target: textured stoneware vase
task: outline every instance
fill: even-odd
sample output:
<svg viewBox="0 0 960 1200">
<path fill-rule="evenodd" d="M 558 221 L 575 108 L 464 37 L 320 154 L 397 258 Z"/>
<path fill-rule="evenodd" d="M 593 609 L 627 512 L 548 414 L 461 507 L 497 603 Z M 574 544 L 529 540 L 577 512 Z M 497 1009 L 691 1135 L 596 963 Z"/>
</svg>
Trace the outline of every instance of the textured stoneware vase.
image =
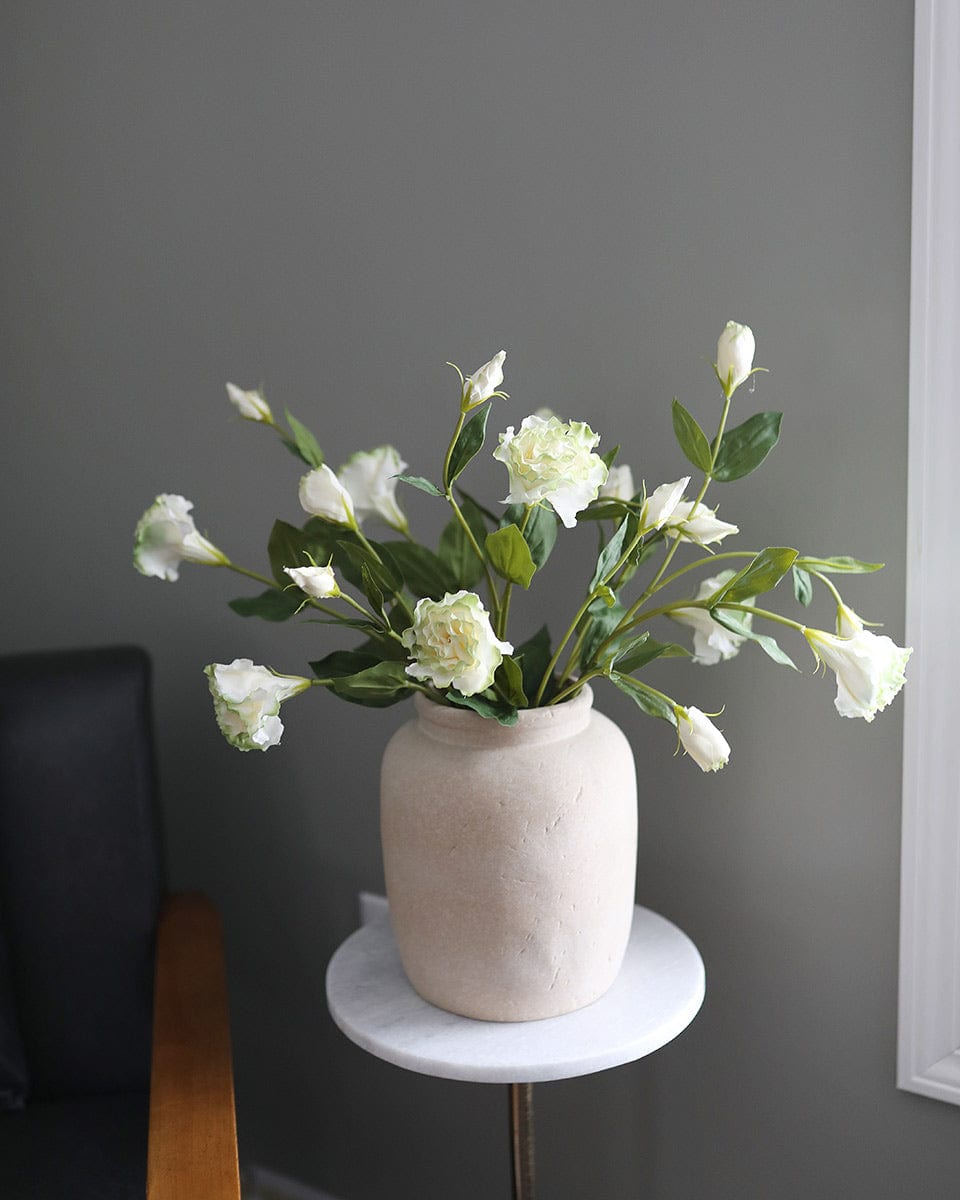
<svg viewBox="0 0 960 1200">
<path fill-rule="evenodd" d="M 612 984 L 620 968 L 632 921 L 636 862 L 636 775 L 630 746 L 618 726 L 593 709 L 590 689 L 586 686 L 577 698 L 559 705 L 520 712 L 518 725 L 509 729 L 465 709 L 443 707 L 417 696 L 415 718 L 397 731 L 384 752 L 381 786 L 381 826 L 386 885 L 392 924 L 404 969 L 419 995 L 441 1008 L 477 1019 L 511 1021 L 545 1018 L 578 1009 L 598 999 Z"/>
</svg>

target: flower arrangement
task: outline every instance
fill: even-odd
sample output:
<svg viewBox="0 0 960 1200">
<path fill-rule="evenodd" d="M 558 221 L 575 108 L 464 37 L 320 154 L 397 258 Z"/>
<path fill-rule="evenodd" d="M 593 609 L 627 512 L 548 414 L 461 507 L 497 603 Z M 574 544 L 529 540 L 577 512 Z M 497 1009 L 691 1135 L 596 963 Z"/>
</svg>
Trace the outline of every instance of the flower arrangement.
<svg viewBox="0 0 960 1200">
<path fill-rule="evenodd" d="M 492 456 L 506 467 L 510 486 L 501 510 L 487 508 L 459 486 L 465 469 L 484 446 L 490 411 L 502 399 L 504 351 L 466 378 L 459 369 L 459 412 L 437 481 L 406 473 L 406 464 L 391 445 L 355 454 L 334 473 L 310 430 L 288 412 L 279 424 L 261 391 L 227 385 L 228 396 L 241 418 L 268 427 L 307 468 L 299 483 L 299 502 L 308 519 L 299 527 L 277 519 L 267 545 L 271 576 L 240 567 L 197 531 L 186 498 L 161 494 L 137 524 L 133 562 L 144 575 L 175 581 L 182 561 L 224 567 L 267 585 L 264 593 L 228 602 L 238 614 L 283 622 L 306 610 L 314 619 L 353 630 L 365 639 L 352 650 L 335 650 L 311 664 L 312 676 L 284 675 L 245 659 L 205 667 L 220 730 L 238 750 L 267 750 L 281 739 L 280 705 L 312 687 L 323 687 L 349 702 L 382 708 L 420 691 L 437 704 L 461 706 L 510 726 L 524 708 L 562 704 L 593 679 L 605 678 L 631 698 L 643 712 L 674 726 L 679 746 L 706 772 L 726 764 L 731 749 L 709 713 L 676 701 L 638 676 L 657 658 L 684 656 L 705 667 L 732 658 L 749 640 L 774 661 L 797 669 L 788 654 L 758 624 L 777 626 L 804 637 L 820 667 L 836 672 L 838 713 L 870 721 L 899 693 L 911 651 L 872 631 L 843 601 L 832 576 L 877 571 L 883 564 L 802 554 L 789 547 L 717 551 L 712 548 L 740 531 L 704 503 L 709 484 L 734 482 L 758 468 L 779 440 L 782 413 L 761 412 L 728 429 L 735 392 L 758 372 L 751 328 L 729 321 L 719 338 L 714 369 L 723 396 L 718 427 L 712 440 L 678 399 L 673 401 L 671 421 L 679 446 L 699 475 L 637 490 L 631 468 L 615 462 L 620 447 L 598 455 L 599 436 L 582 421 L 562 421 L 545 409 L 502 432 Z M 554 642 L 545 626 L 517 646 L 507 639 L 512 589 L 529 587 L 555 547 L 560 525 L 569 530 L 582 521 L 596 522 L 602 532 L 596 566 L 565 632 Z M 800 605 L 810 605 L 816 583 L 825 587 L 835 606 L 834 632 L 811 627 L 756 604 L 789 574 Z M 435 551 L 416 541 L 396 494 L 400 483 L 426 493 L 451 510 Z M 652 637 L 648 625 L 663 616 L 692 631 L 692 648 Z M 362 527 L 375 519 L 397 537 L 372 541 Z M 688 585 L 694 571 L 709 571 L 692 594 Z M 680 566 L 674 562 L 682 548 L 695 554 Z M 643 566 L 648 582 L 634 583 Z"/>
</svg>

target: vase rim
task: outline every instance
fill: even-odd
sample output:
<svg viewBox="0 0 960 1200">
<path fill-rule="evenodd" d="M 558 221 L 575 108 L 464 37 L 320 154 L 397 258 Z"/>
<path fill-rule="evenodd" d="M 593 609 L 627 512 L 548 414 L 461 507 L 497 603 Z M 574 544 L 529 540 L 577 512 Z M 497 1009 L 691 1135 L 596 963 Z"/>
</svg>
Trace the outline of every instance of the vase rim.
<svg viewBox="0 0 960 1200">
<path fill-rule="evenodd" d="M 502 745 L 513 742 L 552 741 L 567 737 L 578 732 L 589 724 L 593 702 L 593 691 L 587 683 L 576 696 L 559 704 L 519 710 L 517 725 L 501 726 L 495 719 L 483 717 L 471 709 L 438 704 L 421 694 L 414 695 L 414 703 L 418 718 L 426 734 L 439 740 L 468 745 Z"/>
</svg>

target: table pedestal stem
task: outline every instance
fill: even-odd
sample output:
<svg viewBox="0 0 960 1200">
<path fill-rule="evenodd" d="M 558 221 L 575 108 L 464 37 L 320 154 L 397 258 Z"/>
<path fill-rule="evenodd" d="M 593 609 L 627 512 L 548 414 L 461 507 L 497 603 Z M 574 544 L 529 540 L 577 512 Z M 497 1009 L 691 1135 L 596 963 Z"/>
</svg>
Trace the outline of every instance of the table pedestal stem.
<svg viewBox="0 0 960 1200">
<path fill-rule="evenodd" d="M 532 1083 L 510 1083 L 509 1088 L 510 1136 L 512 1168 L 512 1200 L 535 1200 L 534 1132 L 533 1087 Z"/>
</svg>

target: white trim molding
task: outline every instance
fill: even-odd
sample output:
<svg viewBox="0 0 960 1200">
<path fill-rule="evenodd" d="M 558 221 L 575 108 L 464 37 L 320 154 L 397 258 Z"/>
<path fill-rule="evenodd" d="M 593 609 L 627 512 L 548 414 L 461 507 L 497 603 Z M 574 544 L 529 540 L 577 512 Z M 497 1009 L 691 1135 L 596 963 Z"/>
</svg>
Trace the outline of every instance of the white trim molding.
<svg viewBox="0 0 960 1200">
<path fill-rule="evenodd" d="M 956 527 L 960 503 L 960 0 L 916 0 L 915 13 L 907 591 L 907 644 L 914 646 L 910 684 L 905 691 L 904 769 L 901 898 L 898 1087 L 960 1105 L 960 743 L 954 724 L 960 671 L 960 644 L 955 631 L 960 582 L 960 539 Z"/>
</svg>

